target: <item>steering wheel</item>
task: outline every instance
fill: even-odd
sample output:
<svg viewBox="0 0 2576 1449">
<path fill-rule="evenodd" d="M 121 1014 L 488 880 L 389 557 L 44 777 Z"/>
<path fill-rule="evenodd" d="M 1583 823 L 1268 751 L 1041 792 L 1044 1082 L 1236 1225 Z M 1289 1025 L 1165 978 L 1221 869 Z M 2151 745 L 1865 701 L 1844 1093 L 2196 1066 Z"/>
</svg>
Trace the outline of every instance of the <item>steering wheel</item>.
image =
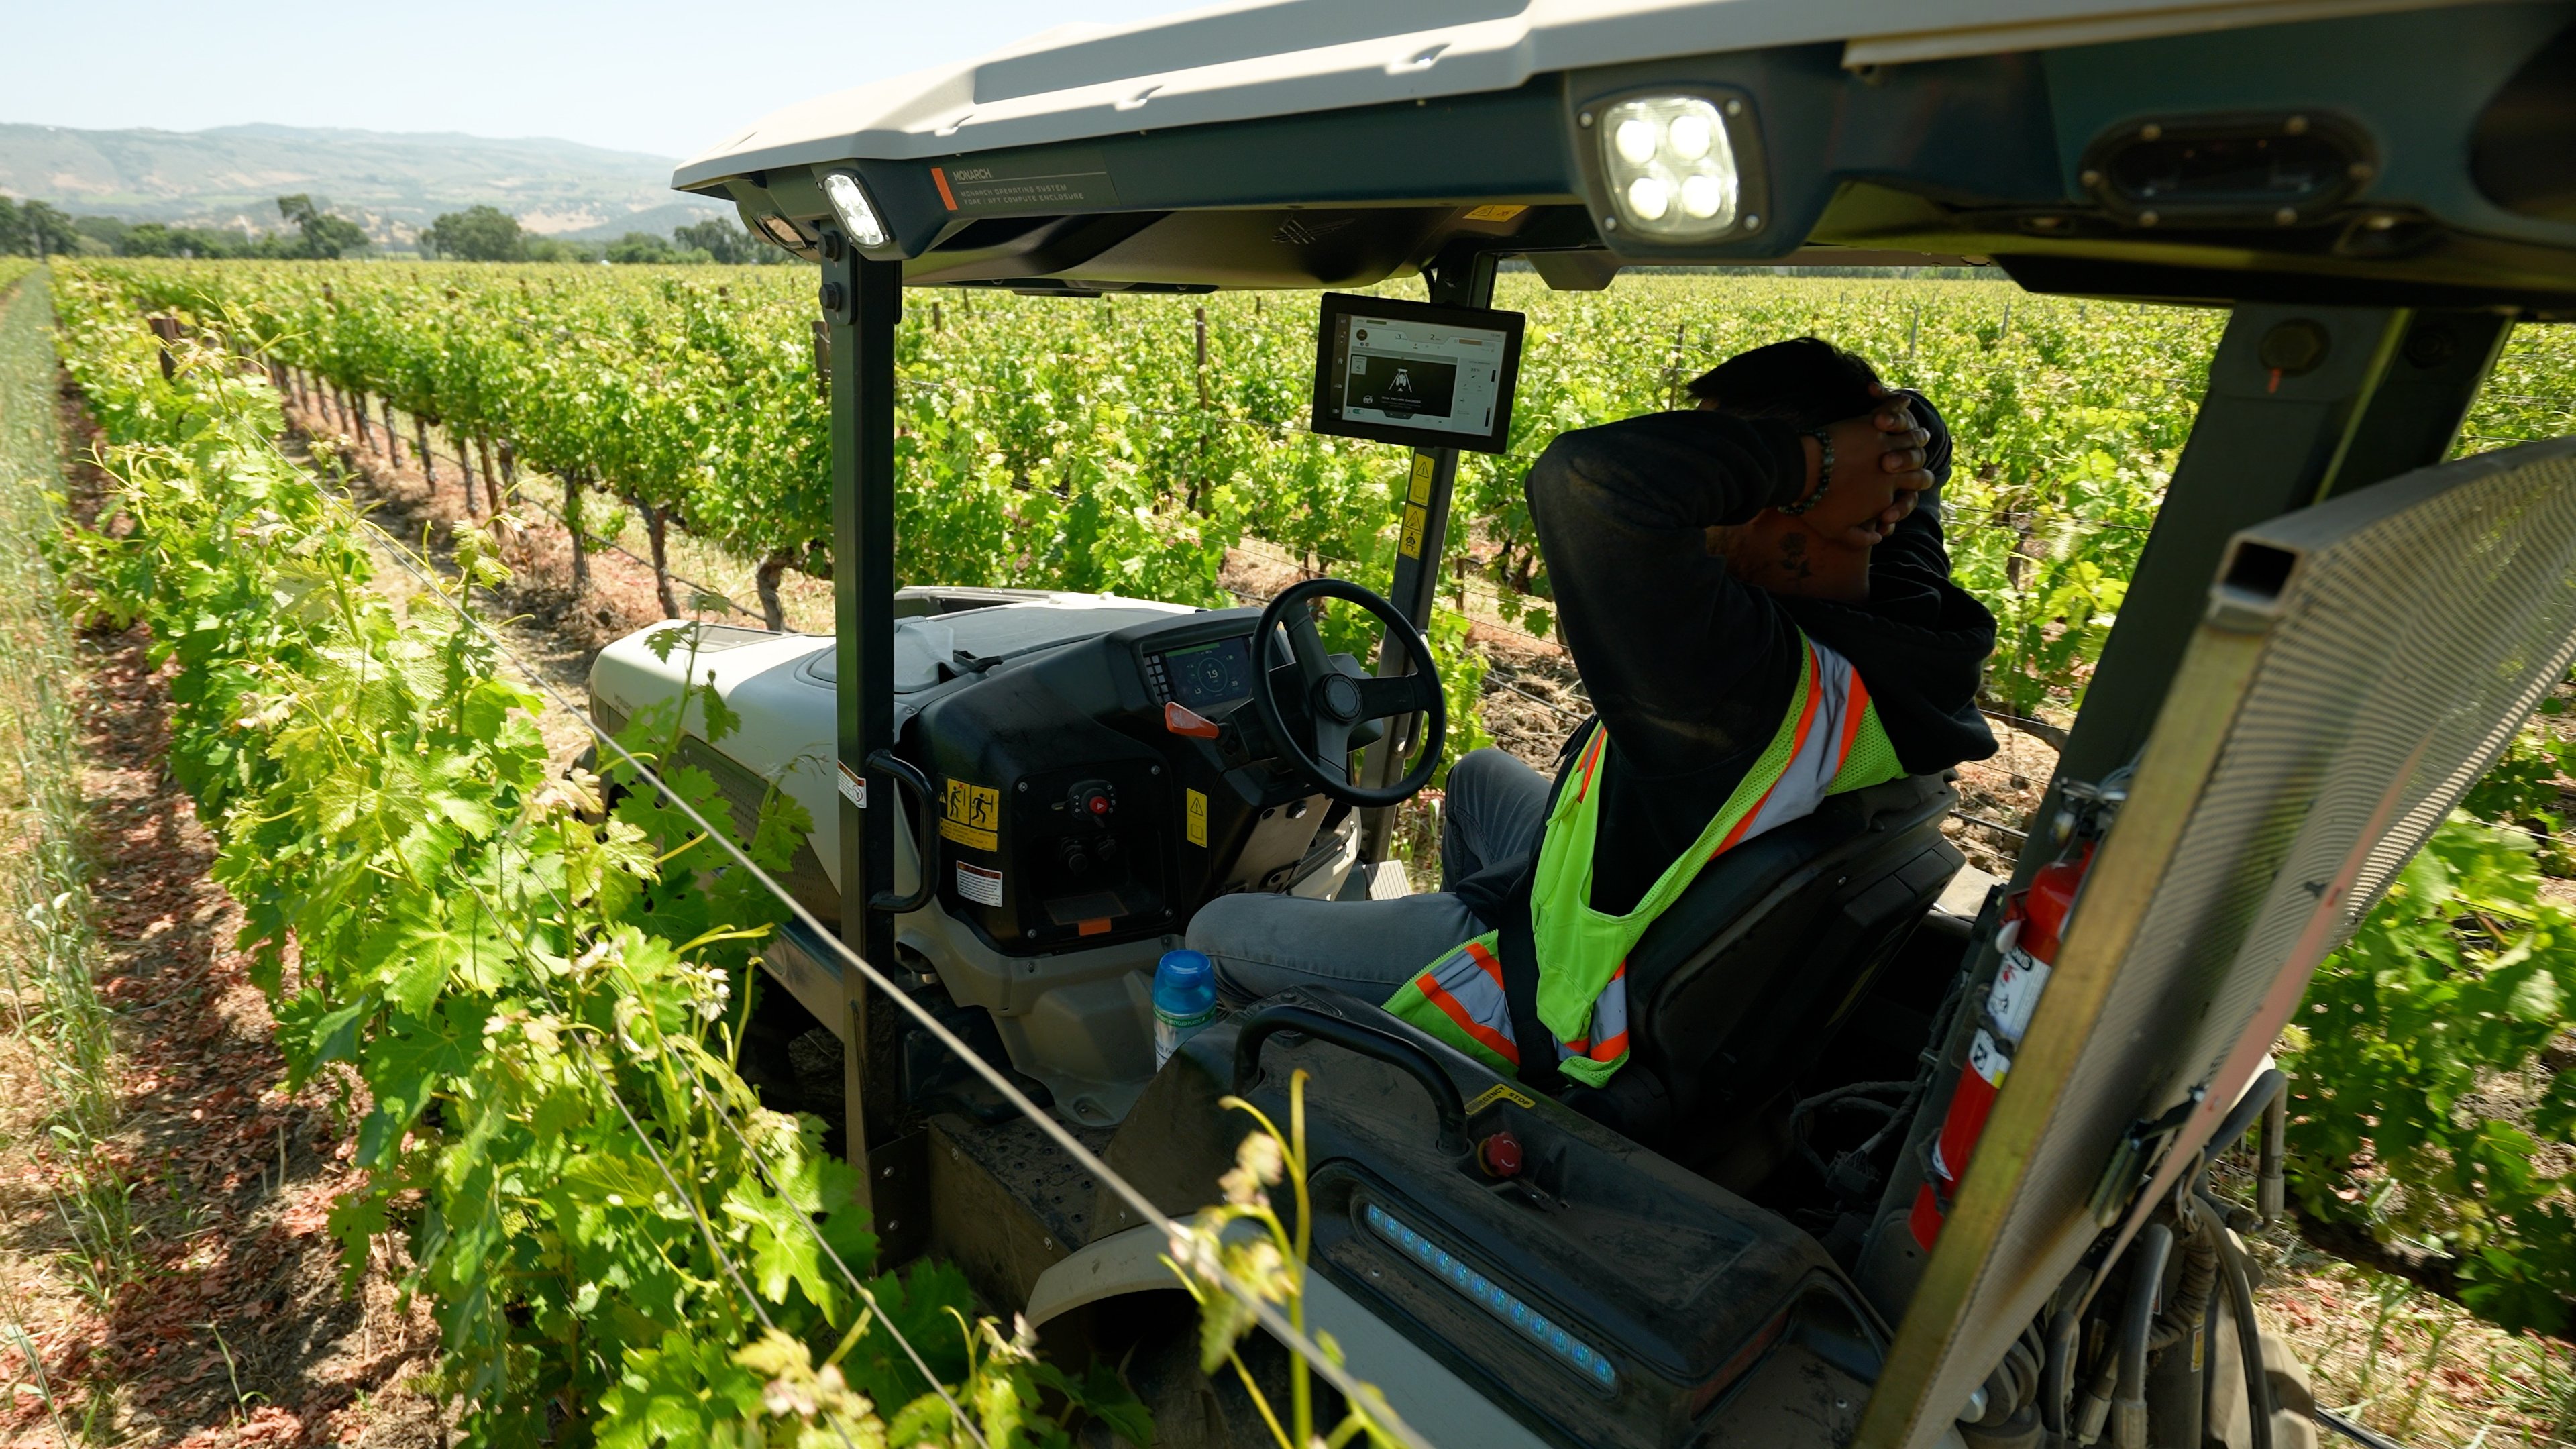
<svg viewBox="0 0 2576 1449">
<path fill-rule="evenodd" d="M 1302 581 L 1275 597 L 1262 614 L 1253 637 L 1252 699 L 1265 728 L 1292 764 L 1330 798 L 1358 807 L 1391 806 L 1411 797 L 1428 783 L 1440 760 L 1446 732 L 1445 699 L 1436 668 L 1420 632 L 1384 598 L 1359 584 L 1328 577 Z M 1396 676 L 1345 674 L 1330 661 L 1308 605 L 1316 598 L 1338 599 L 1360 606 L 1384 625 L 1403 648 L 1413 672 Z M 1429 725 L 1418 764 L 1398 782 L 1384 787 L 1363 787 L 1351 778 L 1348 766 L 1352 729 L 1363 722 L 1415 713 L 1426 715 Z M 1276 680 L 1290 670 L 1272 670 L 1274 630 L 1287 630 L 1295 681 L 1311 731 L 1302 735 L 1292 727 L 1275 694 Z"/>
</svg>

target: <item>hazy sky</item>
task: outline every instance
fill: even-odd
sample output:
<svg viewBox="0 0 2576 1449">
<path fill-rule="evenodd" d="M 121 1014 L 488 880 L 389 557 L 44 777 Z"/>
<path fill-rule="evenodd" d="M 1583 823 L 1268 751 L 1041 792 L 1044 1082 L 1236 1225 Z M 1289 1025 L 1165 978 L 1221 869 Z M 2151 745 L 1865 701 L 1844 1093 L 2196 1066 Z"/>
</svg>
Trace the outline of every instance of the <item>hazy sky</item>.
<svg viewBox="0 0 2576 1449">
<path fill-rule="evenodd" d="M 118 0 L 118 4 L 6 0 L 0 21 L 0 121 L 77 127 L 188 130 L 250 122 L 405 131 L 459 131 L 491 137 L 549 136 L 679 158 L 713 144 L 780 104 L 944 61 L 968 58 L 1025 35 L 1076 19 L 1118 23 L 1194 7 L 1200 0 L 862 0 L 837 4 L 737 6 L 657 0 L 444 0 L 433 7 L 323 4 L 310 0 Z"/>
</svg>

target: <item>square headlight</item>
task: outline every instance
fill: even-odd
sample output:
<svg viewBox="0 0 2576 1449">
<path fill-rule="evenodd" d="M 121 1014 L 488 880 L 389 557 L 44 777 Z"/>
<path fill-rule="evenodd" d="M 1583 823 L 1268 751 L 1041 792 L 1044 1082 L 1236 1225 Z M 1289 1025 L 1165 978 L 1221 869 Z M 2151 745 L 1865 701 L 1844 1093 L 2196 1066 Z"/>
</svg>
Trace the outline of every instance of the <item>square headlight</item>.
<svg viewBox="0 0 2576 1449">
<path fill-rule="evenodd" d="M 822 177 L 822 188 L 851 242 L 862 247 L 879 247 L 887 242 L 888 234 L 865 190 L 856 176 L 844 171 L 832 171 Z"/>
<path fill-rule="evenodd" d="M 1725 116 L 1717 103 L 1696 95 L 1633 97 L 1605 108 L 1597 126 L 1605 180 L 1619 228 L 1651 241 L 1694 242 L 1713 240 L 1749 221 L 1743 211 L 1743 180 Z"/>
</svg>

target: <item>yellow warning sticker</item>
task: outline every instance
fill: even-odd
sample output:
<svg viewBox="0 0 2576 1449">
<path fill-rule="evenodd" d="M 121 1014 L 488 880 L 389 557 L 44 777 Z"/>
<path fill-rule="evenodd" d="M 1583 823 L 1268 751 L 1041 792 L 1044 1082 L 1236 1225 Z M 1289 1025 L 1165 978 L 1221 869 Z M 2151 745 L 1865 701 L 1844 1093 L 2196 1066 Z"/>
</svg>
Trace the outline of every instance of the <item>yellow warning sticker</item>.
<svg viewBox="0 0 2576 1449">
<path fill-rule="evenodd" d="M 999 789 L 952 779 L 946 782 L 941 836 L 970 848 L 990 852 L 998 850 L 997 833 L 999 806 Z"/>
<path fill-rule="evenodd" d="M 1467 1103 L 1465 1110 L 1471 1116 L 1500 1101 L 1509 1101 L 1523 1108 L 1531 1108 L 1534 1104 L 1533 1099 L 1508 1085 L 1497 1083 Z"/>
<path fill-rule="evenodd" d="M 1399 551 L 1402 556 L 1410 558 L 1421 558 L 1427 519 L 1427 510 L 1420 504 L 1408 504 L 1404 514 Z"/>
<path fill-rule="evenodd" d="M 1430 502 L 1436 468 L 1434 459 L 1427 454 L 1418 454 L 1414 460 L 1410 481 L 1410 503 L 1424 505 Z"/>
<path fill-rule="evenodd" d="M 1524 205 L 1496 204 L 1477 207 L 1467 212 L 1464 219 L 1481 222 L 1499 222 L 1511 220 L 1529 209 Z"/>
<path fill-rule="evenodd" d="M 1207 795 L 1196 789 L 1187 789 L 1185 793 L 1186 807 L 1186 839 L 1190 844 L 1204 848 L 1207 844 Z"/>
</svg>

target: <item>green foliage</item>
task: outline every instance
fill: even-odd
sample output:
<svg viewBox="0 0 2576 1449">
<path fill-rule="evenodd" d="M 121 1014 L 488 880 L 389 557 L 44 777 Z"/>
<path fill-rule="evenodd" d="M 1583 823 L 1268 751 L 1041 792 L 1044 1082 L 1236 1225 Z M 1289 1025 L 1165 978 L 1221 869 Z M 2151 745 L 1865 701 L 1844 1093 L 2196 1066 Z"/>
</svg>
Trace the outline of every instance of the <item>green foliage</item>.
<svg viewBox="0 0 2576 1449">
<path fill-rule="evenodd" d="M 358 224 L 323 211 L 305 194 L 279 196 L 275 202 L 285 220 L 297 228 L 300 244 L 281 253 L 310 259 L 334 260 L 369 247 L 370 240 Z"/>
<path fill-rule="evenodd" d="M 1264 1303 L 1281 1310 L 1299 1334 L 1307 1331 L 1302 1291 L 1310 1263 L 1312 1214 L 1304 1094 L 1309 1074 L 1299 1069 L 1290 1080 L 1290 1124 L 1284 1132 L 1258 1108 L 1236 1096 L 1223 1097 L 1221 1106 L 1251 1116 L 1255 1125 L 1238 1144 L 1236 1165 L 1219 1179 L 1224 1201 L 1197 1214 L 1171 1237 L 1172 1255 L 1162 1258 L 1200 1308 L 1201 1371 L 1213 1375 L 1231 1368 L 1280 1449 L 1320 1444 L 1336 1449 L 1360 1439 L 1380 1449 L 1398 1442 L 1383 1427 L 1394 1418 L 1373 1385 L 1368 1385 L 1328 1436 L 1317 1433 L 1309 1365 L 1303 1356 L 1290 1357 L 1287 1404 L 1273 1404 L 1240 1354 L 1240 1343 L 1258 1326 L 1252 1307 L 1226 1289 L 1229 1283 L 1242 1286 Z M 1292 1194 L 1293 1218 L 1284 1222 L 1269 1194 L 1284 1183 Z M 1345 1361 L 1331 1334 L 1320 1334 L 1315 1345 L 1337 1366 Z"/>
<path fill-rule="evenodd" d="M 631 231 L 605 249 L 605 261 L 618 264 L 702 264 L 716 260 L 706 248 L 693 246 L 675 247 L 672 240 L 650 233 Z"/>
<path fill-rule="evenodd" d="M 524 260 L 526 252 L 526 239 L 517 218 L 493 206 L 481 203 L 460 212 L 442 214 L 420 234 L 420 245 L 426 255 L 450 257 L 469 262 L 498 262 Z"/>
<path fill-rule="evenodd" d="M 168 760 L 221 845 L 215 875 L 243 906 L 249 948 L 295 1080 L 331 1083 L 355 1120 L 356 1185 L 331 1219 L 354 1271 L 389 1231 L 408 1237 L 408 1288 L 434 1304 L 445 1347 L 438 1383 L 463 1401 L 469 1440 L 503 1444 L 879 1443 L 962 1440 L 948 1401 L 959 1401 L 993 1445 L 1069 1445 L 1067 1408 L 1133 1414 L 1115 1382 L 1066 1382 L 974 1317 L 963 1278 L 935 1265 L 868 1281 L 875 1253 L 848 1167 L 822 1150 L 819 1121 L 766 1111 L 731 1066 L 776 902 L 722 862 L 677 802 L 730 830 L 727 804 L 703 771 L 671 770 L 665 795 L 624 776 L 556 775 L 533 719 L 540 700 L 510 681 L 452 585 L 397 611 L 370 586 L 380 546 L 344 504 L 273 447 L 283 419 L 259 365 L 184 342 L 177 377 L 164 381 L 136 299 L 98 276 L 73 276 L 58 291 L 60 352 L 102 428 L 119 530 L 75 534 L 68 549 L 97 614 L 148 623 L 172 683 Z M 775 791 L 742 847 L 775 871 L 809 823 Z M 681 702 L 636 714 L 623 742 L 649 760 L 675 743 Z M 900 1328 L 942 1381 L 926 1382 L 893 1340 Z M 823 1351 L 835 1392 L 817 1396 L 822 1374 L 790 1350 Z M 706 689 L 697 701 L 713 735 L 724 728 Z M 630 787 L 613 811 L 602 808 L 603 783 Z"/>
<path fill-rule="evenodd" d="M 753 236 L 724 216 L 714 216 L 704 221 L 675 227 L 672 234 L 672 245 L 682 251 L 701 251 L 717 263 L 737 265 L 787 260 L 790 254 Z"/>
<path fill-rule="evenodd" d="M 2566 1332 L 2564 1300 L 2576 1296 L 2576 1152 L 2576 1083 L 2544 1066 L 2540 1054 L 2576 1021 L 2576 915 L 2540 895 L 2529 837 L 2455 814 L 2409 866 L 2348 945 L 2320 970 L 2283 1045 L 2283 1062 L 2296 1074 L 2289 1146 L 2301 1209 L 2317 1217 L 2364 1224 L 2383 1237 L 2426 1241 L 2460 1257 L 2464 1301 L 2483 1316 L 2511 1327 Z"/>
</svg>

